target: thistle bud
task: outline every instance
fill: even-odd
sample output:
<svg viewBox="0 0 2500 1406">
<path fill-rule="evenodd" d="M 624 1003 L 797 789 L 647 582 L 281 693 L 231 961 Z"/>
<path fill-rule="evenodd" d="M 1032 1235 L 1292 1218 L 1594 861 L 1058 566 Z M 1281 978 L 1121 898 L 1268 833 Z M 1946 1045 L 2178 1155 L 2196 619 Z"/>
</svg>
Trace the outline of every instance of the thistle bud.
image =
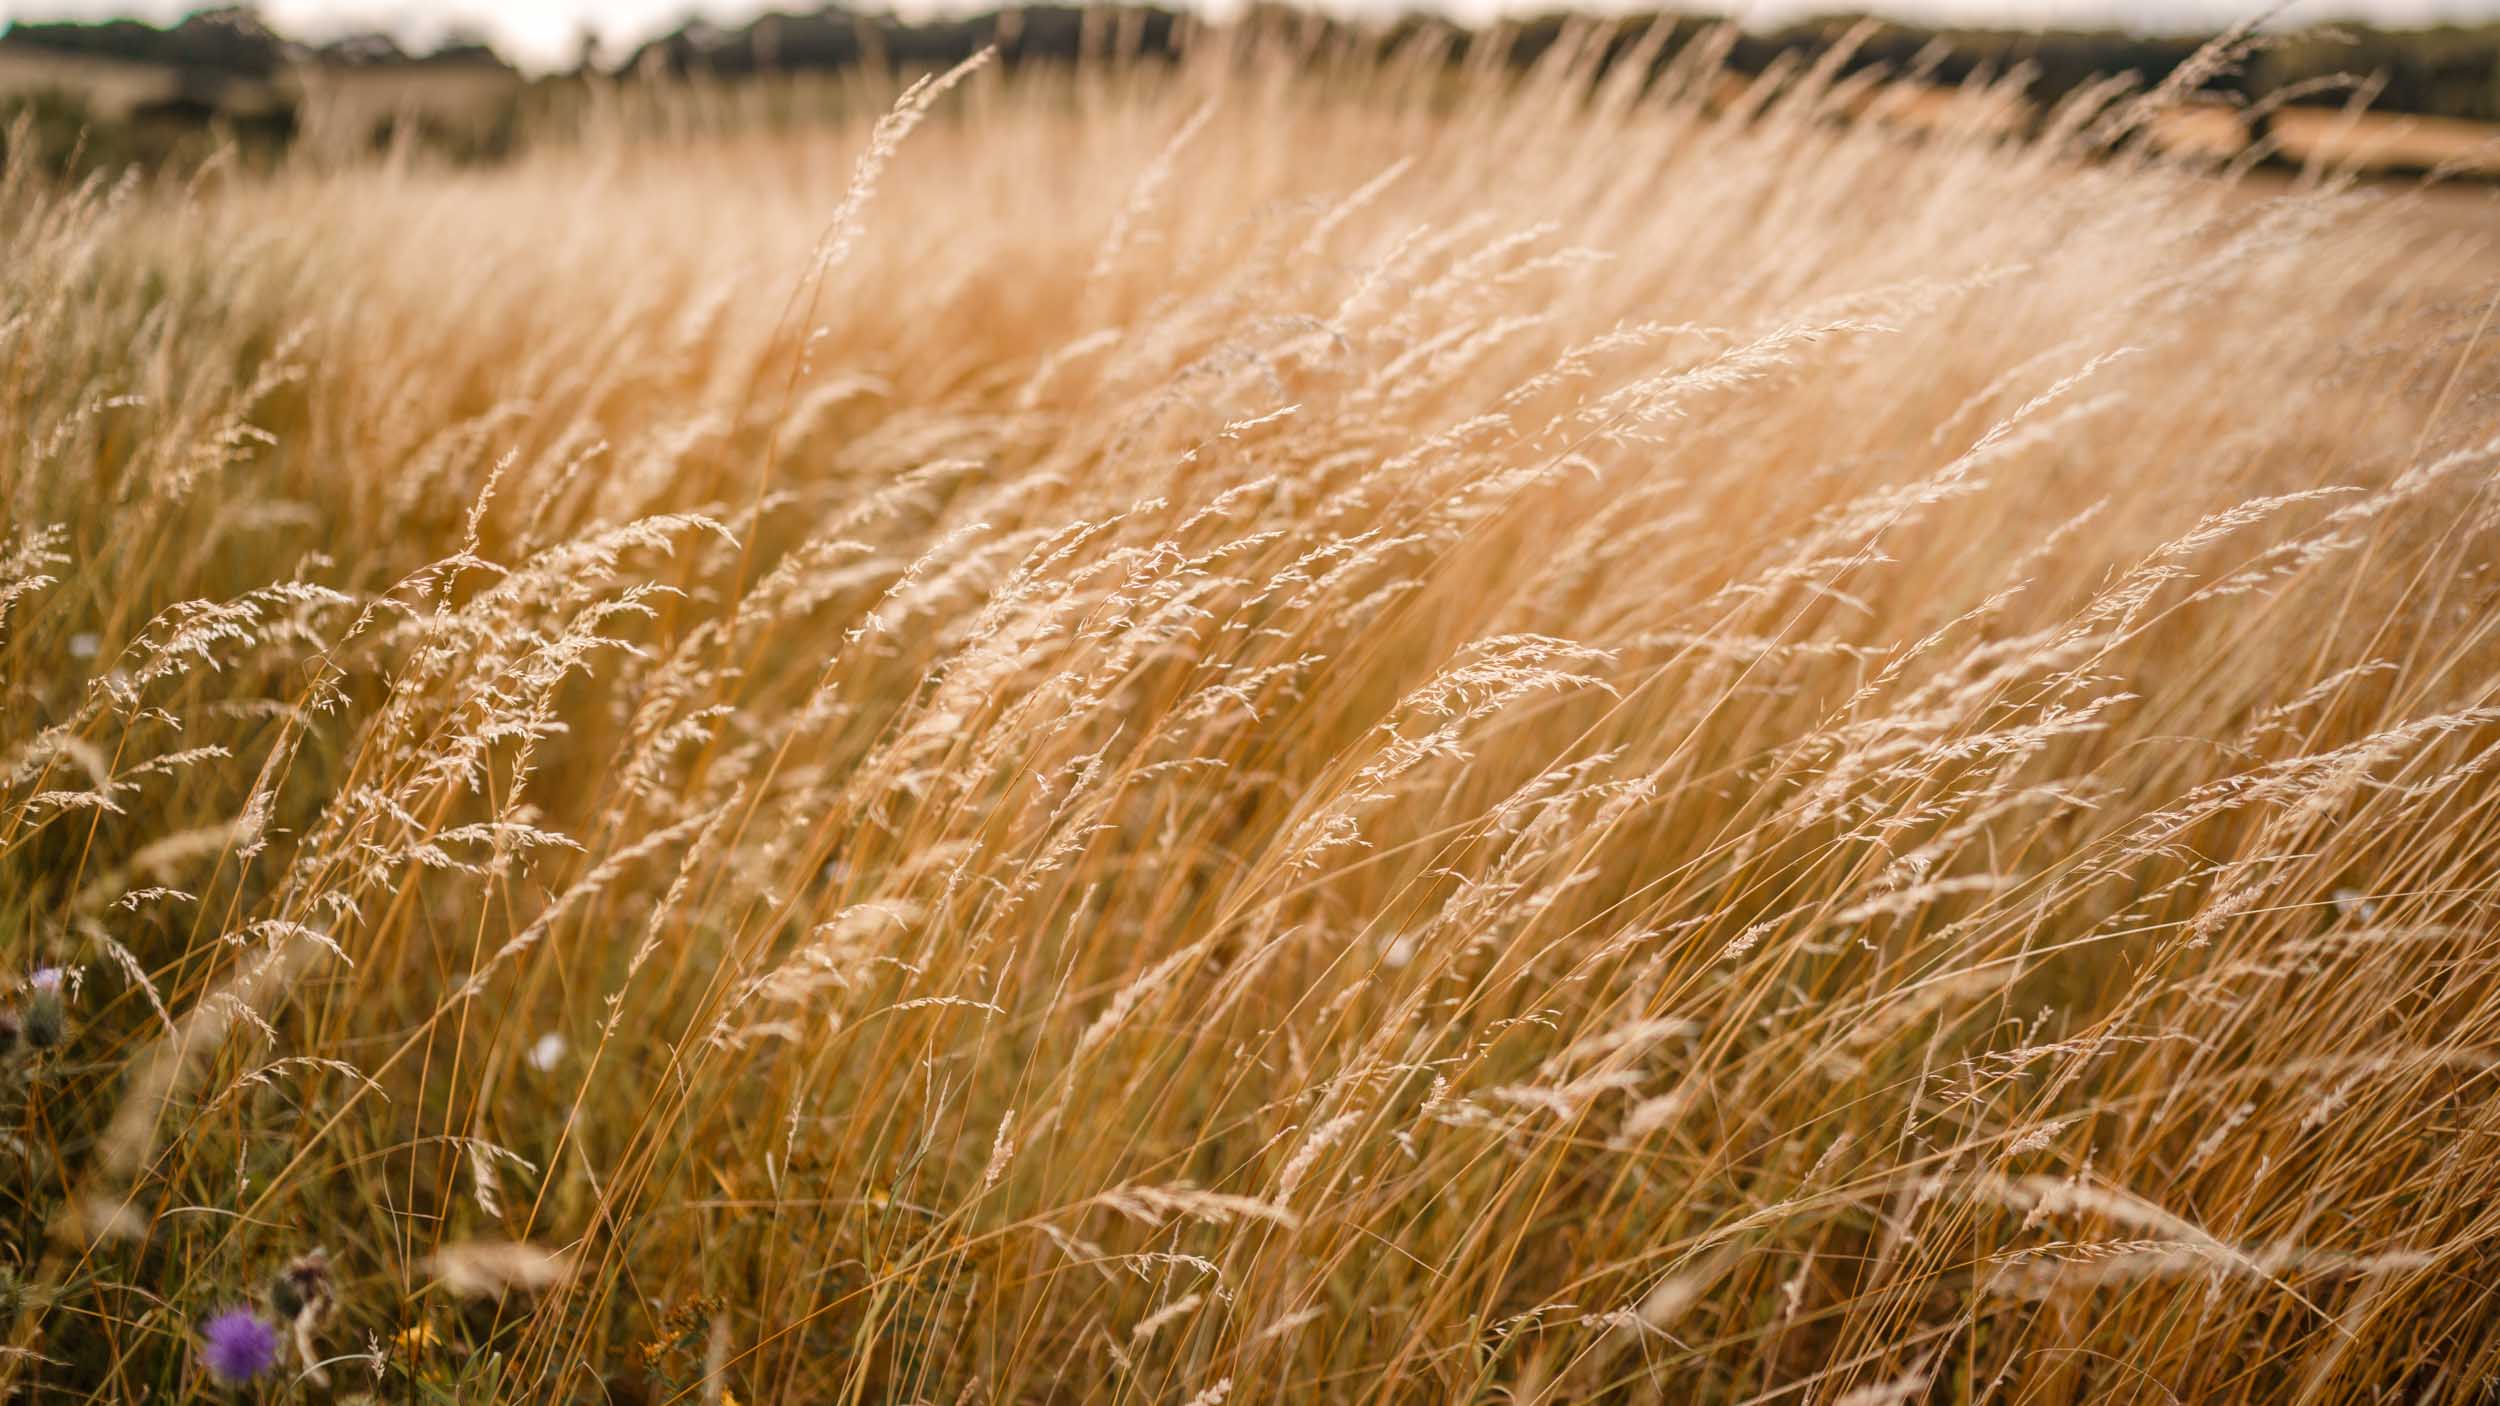
<svg viewBox="0 0 2500 1406">
<path fill-rule="evenodd" d="M 269 1283 L 264 1295 L 270 1308 L 287 1329 L 305 1380 L 326 1387 L 329 1379 L 316 1343 L 316 1333 L 335 1305 L 335 1284 L 327 1252 L 317 1247 L 289 1262 Z"/>
<path fill-rule="evenodd" d="M 66 1008 L 58 992 L 38 986 L 31 988 L 16 1015 L 17 1036 L 29 1049 L 46 1050 L 56 1048 L 66 1040 L 68 1028 Z"/>
<path fill-rule="evenodd" d="M 289 1324 L 307 1320 L 316 1325 L 326 1318 L 335 1301 L 334 1276 L 325 1251 L 317 1248 L 289 1262 L 270 1282 L 266 1292 L 267 1303 L 275 1315 Z"/>
</svg>

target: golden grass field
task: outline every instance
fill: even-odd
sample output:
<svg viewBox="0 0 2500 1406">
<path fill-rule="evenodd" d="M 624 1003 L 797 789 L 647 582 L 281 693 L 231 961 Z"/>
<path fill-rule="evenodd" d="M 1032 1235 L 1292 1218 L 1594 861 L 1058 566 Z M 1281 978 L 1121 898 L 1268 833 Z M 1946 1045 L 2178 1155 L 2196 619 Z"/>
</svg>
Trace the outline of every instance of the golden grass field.
<svg viewBox="0 0 2500 1406">
<path fill-rule="evenodd" d="M 2211 174 L 2145 140 L 2167 98 L 2119 99 L 2009 139 L 1986 92 L 1921 136 L 1825 119 L 1867 96 L 1814 78 L 1723 107 L 1705 47 L 1654 91 L 1586 80 L 1568 46 L 1532 76 L 1360 63 L 1220 37 L 1174 71 L 974 72 L 859 98 L 856 123 L 774 134 L 614 113 L 493 169 L 398 159 L 54 188 L 21 163 L 0 180 L 0 1039 L 0 1394 L 27 1401 L 1387 1403 L 2484 1402 L 2500 1372 L 2500 601 L 2492 257 L 2483 195 Z"/>
</svg>

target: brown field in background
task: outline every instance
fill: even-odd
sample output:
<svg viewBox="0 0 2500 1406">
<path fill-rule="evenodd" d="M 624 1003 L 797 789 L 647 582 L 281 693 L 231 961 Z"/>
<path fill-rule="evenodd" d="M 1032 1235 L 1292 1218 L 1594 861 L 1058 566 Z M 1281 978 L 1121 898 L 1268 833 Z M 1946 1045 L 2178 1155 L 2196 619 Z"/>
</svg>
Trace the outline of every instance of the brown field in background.
<svg viewBox="0 0 2500 1406">
<path fill-rule="evenodd" d="M 1730 93 L 1702 46 L 1656 91 L 1597 81 L 1568 46 L 1532 76 L 1344 62 L 1233 34 L 1168 73 L 969 71 L 849 98 L 884 118 L 764 133 L 703 93 L 624 103 L 490 167 L 391 154 L 64 188 L 17 159 L 0 190 L 0 1248 L 0 1380 L 24 1399 L 215 1399 L 201 1324 L 244 1304 L 276 1334 L 262 1399 L 601 1402 L 2481 1402 L 2500 1367 L 2499 1069 L 2500 383 L 2485 195 L 2359 180 L 2337 161 L 2294 179 L 2161 149 L 2167 102 L 2120 96 L 2017 129 L 2001 98 L 1806 81 Z"/>
<path fill-rule="evenodd" d="M 2485 177 L 2500 176 L 2500 127 L 2462 120 L 2401 114 L 2345 113 L 2306 109 L 2285 109 L 2274 118 L 2281 149 L 2296 159 L 2328 168 L 2357 169 L 2393 168 Z"/>
</svg>

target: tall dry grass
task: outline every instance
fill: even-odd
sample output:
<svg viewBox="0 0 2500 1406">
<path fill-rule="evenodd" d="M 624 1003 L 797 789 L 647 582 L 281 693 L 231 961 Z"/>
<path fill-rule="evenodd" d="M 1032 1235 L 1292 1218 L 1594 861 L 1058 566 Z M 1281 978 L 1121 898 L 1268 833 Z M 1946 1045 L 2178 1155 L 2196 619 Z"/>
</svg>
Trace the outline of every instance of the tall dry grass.
<svg viewBox="0 0 2500 1406">
<path fill-rule="evenodd" d="M 2160 106 L 2105 92 L 2025 142 L 1999 136 L 1990 93 L 1919 141 L 1830 116 L 1891 100 L 1808 72 L 1723 103 L 1705 50 L 1645 92 L 1566 45 L 1529 77 L 1219 38 L 1174 73 L 956 74 L 849 128 L 765 135 L 617 117 L 496 170 L 379 165 L 52 190 L 21 167 L 2 186 L 0 886 L 15 1046 L 0 1095 L 6 1375 L 22 1400 L 208 1398 L 197 1325 L 297 1265 L 275 1398 L 508 1401 L 2235 1401 L 2478 1400 L 2500 1365 L 2496 749 L 2500 736 L 2490 250 L 2426 221 L 2418 192 L 2246 182 L 2159 159 L 2135 136 Z"/>
</svg>

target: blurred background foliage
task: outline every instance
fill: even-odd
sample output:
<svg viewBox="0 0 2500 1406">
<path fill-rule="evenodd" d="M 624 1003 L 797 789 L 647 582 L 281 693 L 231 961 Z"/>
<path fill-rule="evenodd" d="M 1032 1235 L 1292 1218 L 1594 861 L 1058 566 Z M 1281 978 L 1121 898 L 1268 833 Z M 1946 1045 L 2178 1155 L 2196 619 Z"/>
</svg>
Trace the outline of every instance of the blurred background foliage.
<svg viewBox="0 0 2500 1406">
<path fill-rule="evenodd" d="M 0 34 L 0 140 L 34 142 L 44 163 L 68 175 L 140 164 L 191 163 L 218 149 L 265 162 L 303 144 L 336 153 L 409 147 L 458 162 L 499 159 L 548 118 L 581 109 L 586 92 L 659 82 L 869 77 L 946 67 L 991 44 L 1006 65 L 1170 61 L 1199 22 L 1184 12 L 1149 6 L 1047 6 L 914 21 L 836 6 L 764 16 L 740 26 L 691 21 L 615 61 L 601 62 L 587 37 L 571 70 L 528 76 L 476 37 L 456 35 L 436 50 L 412 54 L 387 34 L 354 34 L 315 45 L 278 33 L 247 5 L 205 9 L 169 28 L 133 21 L 16 23 Z M 2148 89 L 2173 78 L 2215 35 L 2062 29 L 1936 28 L 1858 14 L 1838 14 L 1735 37 L 1726 63 L 1742 76 L 1830 63 L 1841 73 L 1911 74 L 1941 86 L 2018 77 L 2037 111 L 2107 78 Z M 2248 59 L 2184 84 L 2260 137 L 2271 112 L 2353 107 L 2447 123 L 2500 123 L 2500 23 L 2394 30 L 2335 24 L 2269 35 Z M 1664 70 L 1688 45 L 1727 23 L 1710 13 L 1649 12 L 1593 17 L 1555 11 L 1473 31 L 1424 15 L 1362 25 L 1265 8 L 1249 18 L 1298 26 L 1315 49 L 1354 57 L 1409 48 L 1528 67 L 1577 29 L 1595 29 L 1607 65 L 1632 60 Z M 783 117 L 823 105 L 785 102 L 764 109 Z"/>
</svg>

